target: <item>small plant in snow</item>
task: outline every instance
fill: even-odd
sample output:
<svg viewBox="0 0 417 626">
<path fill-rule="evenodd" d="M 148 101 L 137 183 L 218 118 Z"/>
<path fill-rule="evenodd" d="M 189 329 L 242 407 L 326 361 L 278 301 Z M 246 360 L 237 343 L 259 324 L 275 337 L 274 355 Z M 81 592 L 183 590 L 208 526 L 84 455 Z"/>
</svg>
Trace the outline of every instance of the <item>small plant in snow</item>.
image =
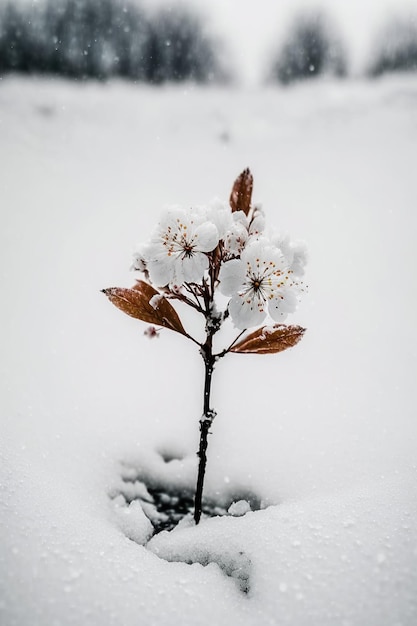
<svg viewBox="0 0 417 626">
<path fill-rule="evenodd" d="M 108 288 L 103 291 L 112 303 L 128 315 L 151 324 L 146 333 L 150 337 L 158 336 L 157 327 L 164 327 L 179 333 L 196 344 L 204 361 L 205 373 L 203 412 L 200 423 L 199 465 L 194 506 L 194 518 L 197 525 L 201 517 L 203 487 L 207 456 L 208 434 L 216 413 L 210 403 L 212 375 L 216 362 L 229 353 L 270 354 L 280 352 L 297 344 L 306 330 L 299 326 L 282 324 L 286 316 L 294 311 L 303 290 L 302 276 L 306 259 L 304 246 L 276 236 L 266 236 L 264 215 L 261 209 L 252 203 L 253 177 L 247 168 L 235 181 L 228 206 L 218 205 L 202 208 L 168 210 L 160 221 L 152 238 L 135 254 L 133 268 L 142 273 L 143 278 L 137 281 L 133 288 Z M 200 342 L 186 331 L 176 310 L 172 305 L 173 300 L 181 302 L 198 312 L 205 320 L 205 340 Z M 228 346 L 216 352 L 212 341 L 228 317 L 239 332 Z"/>
</svg>

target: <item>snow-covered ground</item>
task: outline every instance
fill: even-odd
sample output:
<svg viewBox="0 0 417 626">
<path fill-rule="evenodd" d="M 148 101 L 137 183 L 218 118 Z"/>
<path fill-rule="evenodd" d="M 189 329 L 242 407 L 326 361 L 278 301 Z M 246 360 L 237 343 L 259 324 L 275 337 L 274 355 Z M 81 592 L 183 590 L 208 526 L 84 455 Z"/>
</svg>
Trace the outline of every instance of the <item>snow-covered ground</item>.
<svg viewBox="0 0 417 626">
<path fill-rule="evenodd" d="M 169 625 L 412 626 L 417 623 L 416 434 L 417 283 L 415 276 L 417 253 L 417 79 L 402 77 L 378 82 L 315 83 L 288 90 L 220 90 L 188 87 L 153 89 L 122 84 L 88 85 L 10 78 L 0 83 L 1 435 L 1 501 L 0 622 L 6 626 L 92 625 L 97 626 Z M 123 465 L 147 462 L 153 471 L 194 480 L 204 370 L 194 345 L 168 330 L 152 341 L 143 336 L 145 325 L 119 313 L 99 291 L 106 286 L 131 286 L 134 276 L 128 272 L 135 244 L 149 237 L 163 206 L 201 204 L 216 196 L 227 199 L 234 177 L 248 165 L 255 176 L 255 199 L 261 201 L 271 225 L 309 243 L 308 294 L 291 321 L 309 328 L 302 342 L 290 351 L 273 356 L 228 355 L 215 370 L 213 405 L 218 411 L 209 445 L 208 493 L 239 487 L 256 492 L 271 507 L 239 518 L 216 518 L 155 537 L 149 550 L 126 537 L 142 524 L 140 511 L 116 510 L 109 497 L 120 483 Z M 214 563 L 241 564 L 250 580 L 248 595 Z M 183 459 L 164 464 L 155 450 Z M 213 563 L 188 565 L 175 559 Z"/>
</svg>

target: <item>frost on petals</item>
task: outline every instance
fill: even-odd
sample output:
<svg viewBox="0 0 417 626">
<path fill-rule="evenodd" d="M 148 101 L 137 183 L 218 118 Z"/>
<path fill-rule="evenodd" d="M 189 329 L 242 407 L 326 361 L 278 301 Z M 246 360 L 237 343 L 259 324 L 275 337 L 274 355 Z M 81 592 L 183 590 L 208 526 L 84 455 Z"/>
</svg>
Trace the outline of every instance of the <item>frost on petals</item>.
<svg viewBox="0 0 417 626">
<path fill-rule="evenodd" d="M 158 293 L 151 297 L 149 301 L 149 305 L 154 309 L 158 309 L 160 303 L 163 298 L 163 295 Z"/>
<path fill-rule="evenodd" d="M 305 271 L 305 266 L 307 262 L 307 248 L 304 242 L 300 241 L 291 241 L 288 235 L 282 235 L 274 234 L 271 239 L 272 244 L 279 248 L 285 257 L 290 268 L 296 276 L 303 276 Z"/>
<path fill-rule="evenodd" d="M 220 272 L 220 291 L 227 296 L 232 296 L 229 305 L 229 311 L 234 325 L 241 330 L 262 324 L 268 313 L 275 322 L 282 322 L 287 314 L 294 311 L 298 303 L 299 286 L 293 276 L 293 272 L 288 266 L 286 259 L 279 249 L 271 245 L 267 239 L 260 239 L 248 244 L 242 252 L 240 259 L 235 259 L 225 263 Z"/>
<path fill-rule="evenodd" d="M 144 256 L 151 281 L 156 285 L 161 287 L 170 284 L 181 284 L 189 282 L 201 283 L 204 273 L 208 268 L 209 262 L 207 254 L 215 249 L 219 240 L 218 230 L 214 224 L 206 219 L 205 211 L 193 209 L 187 210 L 174 209 L 167 212 L 160 222 L 157 230 L 151 242 L 145 247 Z"/>
<path fill-rule="evenodd" d="M 241 211 L 237 211 L 232 214 L 232 220 L 228 230 L 224 238 L 224 249 L 227 254 L 232 257 L 239 256 L 245 247 L 249 242 L 261 237 L 265 226 L 265 219 L 263 214 L 259 209 L 255 208 L 250 219 Z"/>
<path fill-rule="evenodd" d="M 144 272 L 146 271 L 146 262 L 144 258 L 144 246 L 142 243 L 133 254 L 132 264 L 130 269 L 132 270 Z"/>
<path fill-rule="evenodd" d="M 271 233 L 266 228 L 265 215 L 261 205 L 252 203 L 253 177 L 249 170 L 244 170 L 234 183 L 229 205 L 216 199 L 207 205 L 184 209 L 173 207 L 164 213 L 150 240 L 138 247 L 134 256 L 132 269 L 142 272 L 144 280 L 139 282 L 143 297 L 138 304 L 136 296 L 127 291 L 105 291 L 113 303 L 131 316 L 165 326 L 166 313 L 171 317 L 169 300 L 177 300 L 205 315 L 205 328 L 214 334 L 229 315 L 237 329 L 248 329 L 267 322 L 282 323 L 287 315 L 295 310 L 300 296 L 305 289 L 302 280 L 307 258 L 304 243 L 291 241 L 288 236 Z M 227 309 L 215 314 L 213 306 L 218 291 L 228 297 Z M 145 293 L 144 283 L 151 291 Z"/>
</svg>

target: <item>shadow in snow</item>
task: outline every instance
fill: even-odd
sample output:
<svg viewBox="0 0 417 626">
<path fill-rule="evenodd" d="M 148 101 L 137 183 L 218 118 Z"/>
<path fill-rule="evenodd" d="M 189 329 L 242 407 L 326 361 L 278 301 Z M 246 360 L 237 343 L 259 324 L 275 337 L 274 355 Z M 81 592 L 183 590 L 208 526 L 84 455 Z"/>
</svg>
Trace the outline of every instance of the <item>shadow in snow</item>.
<svg viewBox="0 0 417 626">
<path fill-rule="evenodd" d="M 121 478 L 109 494 L 120 514 L 121 502 L 126 514 L 131 507 L 140 507 L 146 517 L 149 530 L 143 534 L 137 533 L 125 524 L 120 527 L 129 538 L 146 547 L 159 557 L 169 562 L 198 563 L 204 567 L 213 563 L 217 565 L 224 575 L 234 580 L 239 590 L 246 595 L 250 592 L 251 559 L 241 550 L 219 551 L 192 544 L 183 543 L 176 548 L 164 542 L 153 545 L 152 538 L 164 531 L 172 531 L 184 519 L 184 532 L 188 522 L 191 526 L 194 509 L 194 487 L 186 477 L 175 471 L 175 462 L 179 463 L 185 459 L 165 449 L 142 465 L 122 464 Z M 203 499 L 203 517 L 242 516 L 251 511 L 256 511 L 267 507 L 258 496 L 250 490 L 228 486 L 225 493 L 219 492 Z M 167 470 L 167 466 L 172 464 L 172 472 Z M 142 523 L 145 518 L 141 512 Z"/>
</svg>

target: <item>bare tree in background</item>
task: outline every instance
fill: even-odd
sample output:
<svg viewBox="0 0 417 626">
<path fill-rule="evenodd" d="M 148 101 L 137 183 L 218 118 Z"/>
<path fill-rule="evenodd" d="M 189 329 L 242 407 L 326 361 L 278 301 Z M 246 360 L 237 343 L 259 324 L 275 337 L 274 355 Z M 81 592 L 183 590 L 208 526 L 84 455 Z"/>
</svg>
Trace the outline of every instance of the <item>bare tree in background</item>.
<svg viewBox="0 0 417 626">
<path fill-rule="evenodd" d="M 417 71 L 417 16 L 399 16 L 388 21 L 378 35 L 374 44 L 373 58 L 369 66 L 368 75 L 376 77 L 388 72 L 411 71 Z"/>
<path fill-rule="evenodd" d="M 114 76 L 153 83 L 187 81 L 206 82 L 226 77 L 221 71 L 215 42 L 205 34 L 204 21 L 190 9 L 177 7 L 161 10 L 150 16 L 135 2 L 128 0 L 45 0 L 39 3 L 21 4 L 9 1 L 0 7 L 0 72 L 41 73 L 58 75 L 79 79 L 105 79 Z"/>
<path fill-rule="evenodd" d="M 150 22 L 148 39 L 145 45 L 145 57 L 146 77 L 149 82 L 160 83 L 168 81 L 177 82 L 187 80 L 206 83 L 223 77 L 215 50 L 215 44 L 205 31 L 203 22 L 199 15 L 188 8 L 178 6 L 174 8 L 164 8 L 156 12 Z"/>
<path fill-rule="evenodd" d="M 339 37 L 330 23 L 329 19 L 321 12 L 303 13 L 295 17 L 289 29 L 279 50 L 275 53 L 270 74 L 271 79 L 286 84 L 324 74 L 331 74 L 341 77 L 345 75 L 347 70 L 346 56 Z"/>
</svg>

